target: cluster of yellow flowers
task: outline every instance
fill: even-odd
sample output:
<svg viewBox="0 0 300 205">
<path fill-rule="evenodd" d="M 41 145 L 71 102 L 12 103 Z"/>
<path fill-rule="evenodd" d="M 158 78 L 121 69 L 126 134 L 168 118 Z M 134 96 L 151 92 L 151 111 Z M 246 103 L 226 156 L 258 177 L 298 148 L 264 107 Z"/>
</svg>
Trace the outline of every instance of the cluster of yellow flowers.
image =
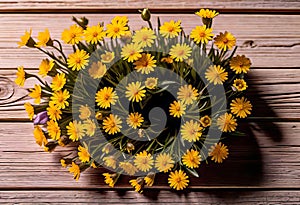
<svg viewBox="0 0 300 205">
<path fill-rule="evenodd" d="M 34 129 L 33 133 L 37 144 L 43 147 L 46 151 L 51 152 L 58 146 L 64 146 L 72 142 L 77 142 L 77 148 L 75 156 L 68 155 L 60 160 L 63 167 L 69 167 L 69 171 L 77 181 L 81 173 L 89 167 L 98 168 L 102 165 L 117 171 L 113 173 L 103 173 L 105 183 L 113 187 L 122 173 L 133 176 L 137 173 L 143 173 L 143 175 L 129 181 L 136 191 L 142 192 L 144 186 L 153 186 L 156 172 L 169 173 L 168 184 L 174 189 L 181 190 L 187 187 L 189 183 L 189 177 L 186 172 L 195 173 L 195 169 L 199 168 L 201 161 L 208 158 L 217 163 L 221 163 L 228 157 L 229 153 L 227 146 L 217 139 L 211 141 L 211 145 L 208 149 L 200 144 L 208 137 L 207 133 L 209 129 L 217 129 L 222 132 L 229 134 L 237 130 L 237 118 L 246 118 L 251 112 L 252 106 L 249 100 L 243 96 L 248 86 L 243 76 L 249 71 L 251 64 L 250 60 L 243 55 L 234 55 L 236 48 L 236 38 L 229 32 L 220 33 L 214 37 L 212 26 L 213 19 L 219 14 L 215 10 L 203 9 L 195 13 L 202 19 L 203 24 L 192 29 L 189 36 L 185 36 L 180 21 L 171 20 L 162 24 L 158 21 L 158 30 L 152 28 L 149 11 L 145 9 L 142 13 L 142 18 L 149 23 L 149 27 L 144 27 L 136 31 L 130 31 L 128 18 L 124 16 L 115 16 L 105 28 L 103 22 L 90 27 L 86 18 L 79 19 L 74 18 L 75 24 L 62 32 L 61 39 L 64 43 L 72 46 L 74 52 L 66 55 L 59 40 L 52 39 L 48 29 L 38 33 L 37 41 L 33 39 L 31 30 L 26 32 L 18 43 L 19 47 L 25 46 L 38 49 L 49 57 L 42 60 L 39 67 L 38 75 L 31 74 L 25 71 L 23 66 L 18 67 L 17 73 L 16 84 L 23 87 L 27 78 L 35 78 L 40 82 L 29 89 L 29 95 L 33 100 L 33 104 L 26 102 L 24 106 L 30 119 L 34 121 Z M 163 67 L 171 70 L 187 80 L 188 84 L 177 87 L 177 96 L 169 102 L 167 107 L 168 119 L 174 123 L 179 119 L 183 119 L 179 129 L 183 142 L 194 143 L 190 149 L 171 152 L 159 152 L 175 146 L 175 142 L 173 125 L 166 128 L 166 132 L 156 139 L 140 142 L 136 140 L 127 138 L 122 132 L 126 129 L 128 133 L 132 133 L 140 138 L 149 138 L 147 123 L 149 124 L 148 114 L 144 113 L 148 106 L 147 102 L 153 100 L 152 95 L 159 94 L 163 95 L 165 89 L 160 86 L 167 83 L 157 77 L 149 75 L 155 72 L 157 67 Z M 215 116 L 210 116 L 211 102 L 202 100 L 207 98 L 207 87 L 196 82 L 198 78 L 192 77 L 193 59 L 197 58 L 195 51 L 195 46 L 200 48 L 203 53 L 209 57 L 213 64 L 208 66 L 203 70 L 206 83 L 216 86 L 224 86 L 228 102 L 225 109 Z M 82 103 L 74 104 L 74 85 L 80 81 L 85 81 L 80 78 L 80 72 L 84 72 L 88 76 L 100 83 L 95 86 L 96 92 L 92 99 L 92 103 Z M 117 90 L 116 85 L 129 73 L 134 71 L 147 77 L 143 80 L 139 79 L 129 82 L 123 82 L 121 91 Z M 109 140 L 107 142 L 100 139 L 99 144 L 93 149 L 89 143 L 103 135 Z M 115 147 L 131 156 L 130 160 L 116 154 L 111 150 Z M 122 108 L 120 100 L 125 98 L 132 108 L 128 110 Z M 201 116 L 197 119 L 187 116 L 196 110 Z M 164 52 L 155 52 L 146 50 L 154 46 L 160 48 Z M 121 106 L 119 114 L 110 112 L 112 108 Z M 97 125 L 101 129 L 102 135 L 97 134 Z M 87 100 L 88 94 L 84 92 L 83 102 Z M 46 47 L 53 50 L 51 52 L 44 49 Z M 184 41 L 183 38 L 188 38 L 190 42 Z M 74 119 L 75 114 L 79 119 Z M 94 150 L 100 150 L 101 154 Z"/>
</svg>

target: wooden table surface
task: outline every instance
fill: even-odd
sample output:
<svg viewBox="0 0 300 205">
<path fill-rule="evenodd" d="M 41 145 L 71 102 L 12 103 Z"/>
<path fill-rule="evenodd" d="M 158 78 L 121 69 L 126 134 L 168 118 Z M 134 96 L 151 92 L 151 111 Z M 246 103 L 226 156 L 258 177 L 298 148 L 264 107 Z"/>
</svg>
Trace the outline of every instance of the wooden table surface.
<svg viewBox="0 0 300 205">
<path fill-rule="evenodd" d="M 100 0 L 0 0 L 0 204 L 17 204 L 37 202 L 39 204 L 57 203 L 66 204 L 83 204 L 87 203 L 104 204 L 132 204 L 136 203 L 153 204 L 300 204 L 300 66 L 300 0 L 294 0 L 208 0 L 204 1 L 194 0 L 151 0 L 147 1 L 127 0 Z M 27 28 L 32 28 L 34 37 L 48 26 L 53 38 L 59 38 L 61 32 L 72 24 L 71 16 L 90 18 L 91 24 L 101 21 L 107 22 L 116 14 L 128 15 L 131 28 L 140 28 L 143 24 L 136 10 L 148 6 L 154 13 L 152 17 L 161 16 L 162 21 L 173 19 L 181 19 L 185 30 L 189 31 L 198 24 L 193 13 L 200 8 L 207 7 L 217 9 L 222 13 L 214 21 L 214 33 L 228 29 L 237 37 L 238 53 L 247 55 L 253 61 L 253 67 L 248 76 L 250 85 L 249 94 L 255 108 L 252 117 L 243 129 L 248 135 L 244 137 L 232 137 L 229 141 L 230 157 L 222 164 L 203 165 L 200 169 L 200 178 L 193 181 L 189 189 L 179 193 L 170 191 L 166 183 L 156 182 L 153 188 L 144 191 L 143 195 L 135 193 L 126 183 L 119 183 L 114 191 L 104 186 L 100 171 L 89 170 L 83 174 L 77 183 L 68 172 L 60 166 L 59 159 L 64 150 L 60 149 L 51 154 L 45 153 L 35 144 L 32 132 L 33 128 L 23 108 L 23 103 L 28 99 L 26 90 L 18 88 L 13 82 L 17 66 L 21 65 L 35 72 L 43 55 L 34 50 L 24 48 L 18 49 L 16 43 Z"/>
</svg>

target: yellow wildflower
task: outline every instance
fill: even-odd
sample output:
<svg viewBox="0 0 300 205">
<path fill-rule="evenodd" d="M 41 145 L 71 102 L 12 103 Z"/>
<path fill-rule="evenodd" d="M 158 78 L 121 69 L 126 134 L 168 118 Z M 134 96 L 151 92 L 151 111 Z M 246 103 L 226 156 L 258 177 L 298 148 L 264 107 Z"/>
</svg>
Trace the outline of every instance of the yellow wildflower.
<svg viewBox="0 0 300 205">
<path fill-rule="evenodd" d="M 153 158 L 150 153 L 146 153 L 148 152 L 144 150 L 143 152 L 138 153 L 135 157 L 134 163 L 137 168 L 138 169 L 145 172 L 149 171 L 152 168 L 153 164 Z"/>
<path fill-rule="evenodd" d="M 69 125 L 66 126 L 67 130 L 67 134 L 68 134 L 70 139 L 73 141 L 77 141 L 81 139 L 85 135 L 85 131 L 84 126 L 81 122 L 74 120 L 73 122 L 69 122 Z"/>
<path fill-rule="evenodd" d="M 54 66 L 54 62 L 53 60 L 43 59 L 40 64 L 39 67 L 39 73 L 37 73 L 43 77 L 47 76 L 48 72 L 51 71 Z"/>
<path fill-rule="evenodd" d="M 78 181 L 80 176 L 80 167 L 74 162 L 72 162 L 72 164 L 70 168 L 69 167 L 69 171 L 71 174 L 72 172 L 75 180 L 76 178 L 76 181 Z"/>
<path fill-rule="evenodd" d="M 29 96 L 33 98 L 34 100 L 35 98 L 34 103 L 39 104 L 40 104 L 41 98 L 41 94 L 42 90 L 40 85 L 37 84 L 33 86 L 35 87 L 29 90 L 31 91 L 29 94 Z"/>
<path fill-rule="evenodd" d="M 186 106 L 180 101 L 173 101 L 173 103 L 171 103 L 169 107 L 169 111 L 171 116 L 179 118 L 183 115 L 185 114 L 185 112 Z"/>
<path fill-rule="evenodd" d="M 226 146 L 220 142 L 219 143 L 215 143 L 215 145 L 211 146 L 209 154 L 209 156 L 213 157 L 211 159 L 217 163 L 222 163 L 224 159 L 226 159 L 228 157 L 229 153 L 227 147 L 228 146 Z"/>
<path fill-rule="evenodd" d="M 162 36 L 166 38 L 173 38 L 177 36 L 178 36 L 182 29 L 181 28 L 181 21 L 174 22 L 174 20 L 169 21 L 171 22 L 165 22 L 161 27 L 160 25 L 159 31 Z"/>
<path fill-rule="evenodd" d="M 72 68 L 73 71 L 76 70 L 78 71 L 85 68 L 89 61 L 89 55 L 86 51 L 82 50 L 76 50 L 75 53 L 70 54 L 68 57 L 67 62 L 69 67 Z"/>
<path fill-rule="evenodd" d="M 175 172 L 171 172 L 168 179 L 168 183 L 169 183 L 171 188 L 178 190 L 182 190 L 187 187 L 189 182 L 188 177 L 185 172 L 184 172 L 181 170 L 176 170 Z"/>
<path fill-rule="evenodd" d="M 37 36 L 38 41 L 35 46 L 41 48 L 39 47 L 43 47 L 47 46 L 48 43 L 51 42 L 50 34 L 48 29 L 44 29 L 46 30 L 43 32 L 39 32 L 38 34 L 38 38 Z"/>
<path fill-rule="evenodd" d="M 84 146 L 83 148 L 80 144 L 78 147 L 78 155 L 79 159 L 82 163 L 89 162 L 90 160 L 90 155 L 88 151 Z"/>
<path fill-rule="evenodd" d="M 97 79 L 102 78 L 105 74 L 107 70 L 106 65 L 105 65 L 100 61 L 96 62 L 93 62 L 91 66 L 88 71 L 90 76 L 95 79 Z"/>
<path fill-rule="evenodd" d="M 103 120 L 103 128 L 105 132 L 111 135 L 115 134 L 121 131 L 120 129 L 122 128 L 121 122 L 122 123 L 121 119 L 116 115 L 111 114 Z"/>
<path fill-rule="evenodd" d="M 182 157 L 182 161 L 184 165 L 190 168 L 198 168 L 200 164 L 201 160 L 201 156 L 199 152 L 196 150 L 187 150 L 187 151 Z"/>
<path fill-rule="evenodd" d="M 26 79 L 26 74 L 24 70 L 24 67 L 23 66 L 19 66 L 17 71 L 16 76 L 17 76 L 15 80 L 15 83 L 20 86 L 23 87 Z"/>
<path fill-rule="evenodd" d="M 75 25 L 71 25 L 69 29 L 66 29 L 63 31 L 61 39 L 67 44 L 69 44 L 73 45 L 77 44 L 82 40 L 83 34 L 83 29 L 81 27 L 74 24 Z"/>
<path fill-rule="evenodd" d="M 61 90 L 66 83 L 66 80 L 65 73 L 58 73 L 58 75 L 57 73 L 55 77 L 54 77 L 50 86 L 54 92 L 55 91 Z"/>
<path fill-rule="evenodd" d="M 34 115 L 34 108 L 29 102 L 25 102 L 27 103 L 24 103 L 24 107 L 27 113 L 30 120 L 32 120 Z"/>
<path fill-rule="evenodd" d="M 126 45 L 122 48 L 121 55 L 123 59 L 128 61 L 129 62 L 133 62 L 137 60 L 142 56 L 141 54 L 142 50 L 139 44 L 131 43 Z"/>
<path fill-rule="evenodd" d="M 138 102 L 142 101 L 142 98 L 145 97 L 146 90 L 144 88 L 146 87 L 142 86 L 141 87 L 141 82 L 137 81 L 138 82 L 133 82 L 127 85 L 126 89 L 128 90 L 125 92 L 126 96 L 129 100 L 130 101 L 132 100 L 134 102 Z"/>
</svg>

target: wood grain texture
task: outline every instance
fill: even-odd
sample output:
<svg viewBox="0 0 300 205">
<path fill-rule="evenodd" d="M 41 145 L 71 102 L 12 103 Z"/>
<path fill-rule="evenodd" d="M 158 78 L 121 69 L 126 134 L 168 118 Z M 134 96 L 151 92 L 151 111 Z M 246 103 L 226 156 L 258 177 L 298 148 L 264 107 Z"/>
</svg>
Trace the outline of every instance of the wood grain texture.
<svg viewBox="0 0 300 205">
<path fill-rule="evenodd" d="M 252 69 L 248 76 L 249 86 L 249 90 L 248 94 L 254 106 L 254 110 L 251 117 L 262 119 L 267 119 L 271 118 L 276 119 L 292 120 L 299 119 L 300 113 L 300 85 L 299 81 L 300 77 L 300 69 L 281 69 Z M 31 98 L 27 96 L 28 91 L 25 88 L 31 88 L 38 81 L 29 79 L 26 83 L 24 88 L 21 88 L 14 84 L 15 70 L 3 69 L 0 72 L 0 120 L 3 121 L 7 120 L 11 121 L 13 120 L 24 121 L 29 120 L 23 106 L 24 102 L 28 101 L 32 102 Z M 37 73 L 37 70 L 31 70 L 28 72 Z"/>
<path fill-rule="evenodd" d="M 237 37 L 238 53 L 246 55 L 251 58 L 254 67 L 299 67 L 300 63 L 300 15 L 231 15 L 221 15 L 216 18 L 214 25 L 214 33 L 227 30 L 231 32 Z M 30 68 L 37 68 L 44 55 L 39 53 L 37 50 L 24 48 L 18 49 L 16 44 L 24 33 L 25 30 L 33 29 L 33 36 L 36 37 L 38 32 L 42 31 L 46 28 L 50 28 L 51 37 L 60 39 L 62 31 L 67 28 L 72 24 L 71 15 L 79 17 L 86 16 L 90 19 L 90 25 L 95 25 L 98 21 L 108 23 L 114 15 L 108 14 L 78 14 L 74 13 L 72 14 L 0 14 L 0 68 L 12 68 L 16 67 L 20 64 Z M 153 15 L 153 22 L 156 27 L 156 17 L 160 16 L 162 22 L 172 20 L 182 20 L 182 25 L 188 34 L 196 25 L 201 25 L 200 18 L 192 14 L 179 14 L 175 16 L 168 14 L 160 14 L 158 15 Z M 138 14 L 128 14 L 130 21 L 130 25 L 132 29 L 138 29 L 142 26 L 146 26 L 146 22 L 142 21 Z M 65 53 L 71 53 L 70 46 Z"/>
<path fill-rule="evenodd" d="M 300 122 L 286 123 L 280 122 L 276 123 L 272 123 L 252 124 L 244 125 L 243 129 L 247 134 L 247 136 L 231 137 L 226 142 L 230 151 L 230 157 L 222 164 L 216 164 L 210 161 L 209 164 L 202 163 L 199 170 L 200 178 L 191 178 L 190 188 L 212 189 L 219 188 L 223 189 L 228 188 L 286 188 L 300 189 L 300 164 L 299 160 L 300 152 Z M 13 189 L 78 189 L 105 188 L 101 174 L 105 170 L 101 169 L 95 170 L 90 169 L 83 173 L 78 183 L 72 179 L 72 175 L 65 169 L 61 167 L 59 161 L 60 157 L 64 155 L 67 148 L 59 148 L 53 153 L 45 153 L 35 144 L 32 133 L 33 125 L 30 123 L 0 123 L 0 189 L 6 190 Z M 167 188 L 167 176 L 163 175 L 158 175 L 153 188 Z M 128 188 L 128 177 L 122 177 L 120 181 L 116 184 L 116 188 Z"/>
<path fill-rule="evenodd" d="M 193 205 L 222 204 L 226 205 L 239 204 L 249 204 L 253 205 L 270 204 L 280 204 L 284 205 L 297 204 L 300 200 L 300 191 L 211 191 L 207 190 L 179 193 L 161 190 L 146 192 L 143 195 L 130 191 L 119 190 L 115 191 L 103 191 L 99 190 L 95 191 L 83 191 L 51 190 L 45 191 L 0 191 L 0 204 L 8 203 L 7 204 L 15 203 L 19 204 L 20 202 L 24 203 L 55 204 L 100 204 L 115 204 L 124 205 L 136 203 L 149 205 L 154 204 L 168 204 L 172 203 L 176 204 Z"/>
<path fill-rule="evenodd" d="M 38 12 L 53 11 L 59 12 L 61 10 L 65 11 L 70 9 L 91 10 L 95 11 L 104 10 L 111 10 L 126 9 L 138 9 L 147 7 L 152 9 L 168 11 L 171 9 L 178 9 L 185 10 L 189 9 L 210 8 L 219 9 L 223 11 L 230 10 L 228 11 L 236 10 L 240 11 L 263 10 L 261 9 L 268 10 L 293 10 L 300 9 L 300 3 L 296 0 L 291 0 L 287 1 L 281 0 L 242 0 L 237 1 L 233 0 L 223 0 L 217 1 L 211 0 L 201 1 L 191 0 L 187 1 L 181 0 L 167 0 L 163 1 L 155 0 L 140 1 L 134 0 L 120 0 L 114 1 L 104 0 L 100 1 L 84 0 L 70 0 L 66 1 L 62 0 L 17 0 L 19 1 L 11 0 L 4 0 L 0 2 L 0 9 L 2 12 L 13 11 L 34 11 Z"/>
</svg>

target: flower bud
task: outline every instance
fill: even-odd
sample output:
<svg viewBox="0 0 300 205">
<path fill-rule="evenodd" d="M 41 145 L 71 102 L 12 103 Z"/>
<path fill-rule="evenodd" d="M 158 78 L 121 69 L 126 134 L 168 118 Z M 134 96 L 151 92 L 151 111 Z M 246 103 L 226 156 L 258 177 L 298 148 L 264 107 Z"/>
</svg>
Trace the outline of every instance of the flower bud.
<svg viewBox="0 0 300 205">
<path fill-rule="evenodd" d="M 141 12 L 140 10 L 141 14 L 141 16 L 144 21 L 149 21 L 151 17 L 151 14 L 148 8 L 144 8 Z"/>
<path fill-rule="evenodd" d="M 86 17 L 81 17 L 83 18 L 77 19 L 77 18 L 73 16 L 72 20 L 76 22 L 78 25 L 84 29 L 86 29 L 87 26 L 89 21 L 88 20 Z"/>
<path fill-rule="evenodd" d="M 101 112 L 99 111 L 97 112 L 96 112 L 95 116 L 97 120 L 102 120 L 103 118 L 103 116 Z"/>
<path fill-rule="evenodd" d="M 33 123 L 35 124 L 33 125 L 38 125 L 38 124 L 42 125 L 47 123 L 48 119 L 47 111 L 43 111 L 43 112 L 38 113 L 35 118 Z"/>
<path fill-rule="evenodd" d="M 135 148 L 135 147 L 132 143 L 128 142 L 126 145 L 126 150 L 129 152 L 133 151 Z"/>
</svg>

